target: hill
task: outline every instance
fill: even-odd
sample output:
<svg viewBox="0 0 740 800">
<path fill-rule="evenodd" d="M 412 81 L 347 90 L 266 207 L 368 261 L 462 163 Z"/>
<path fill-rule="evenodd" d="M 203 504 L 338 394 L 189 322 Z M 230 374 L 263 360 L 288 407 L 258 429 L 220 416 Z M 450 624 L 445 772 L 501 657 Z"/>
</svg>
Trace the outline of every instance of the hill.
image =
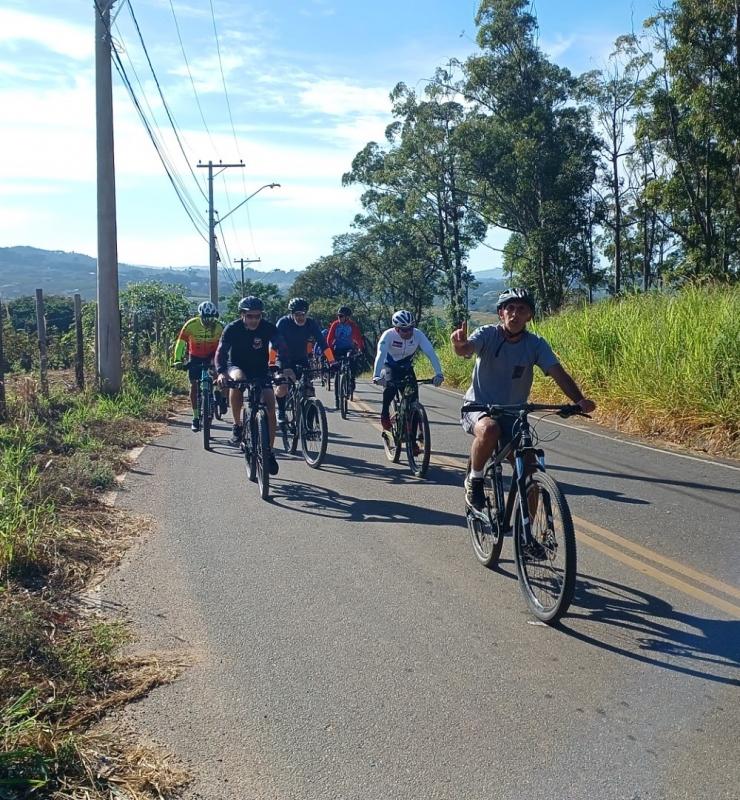
<svg viewBox="0 0 740 800">
<path fill-rule="evenodd" d="M 79 292 L 84 299 L 94 299 L 96 295 L 96 260 L 84 254 L 45 250 L 26 246 L 0 247 L 0 296 L 9 299 L 34 294 L 36 288 L 42 288 L 46 294 L 69 295 Z M 193 299 L 206 299 L 209 295 L 209 269 L 195 266 L 181 269 L 129 265 L 119 263 L 119 285 L 122 290 L 130 283 L 151 280 L 163 281 L 184 286 Z M 289 289 L 300 272 L 279 270 L 262 272 L 249 268 L 244 269 L 244 279 L 274 283 L 282 290 Z M 221 273 L 219 280 L 221 293 L 229 292 L 231 285 Z"/>
</svg>

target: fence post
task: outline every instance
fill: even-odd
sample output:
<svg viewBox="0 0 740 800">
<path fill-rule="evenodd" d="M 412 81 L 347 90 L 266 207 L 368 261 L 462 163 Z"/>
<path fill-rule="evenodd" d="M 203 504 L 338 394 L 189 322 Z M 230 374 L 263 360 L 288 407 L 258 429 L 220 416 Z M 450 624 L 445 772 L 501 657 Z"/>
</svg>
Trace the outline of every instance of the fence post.
<svg viewBox="0 0 740 800">
<path fill-rule="evenodd" d="M 5 364 L 4 359 L 3 334 L 4 322 L 2 300 L 0 297 L 0 422 L 6 421 L 7 417 L 4 377 L 4 368 Z"/>
<path fill-rule="evenodd" d="M 139 341 L 138 318 L 138 311 L 132 311 L 131 320 L 132 333 L 131 340 L 131 356 L 132 368 L 135 373 L 138 369 L 139 363 Z"/>
<path fill-rule="evenodd" d="M 42 289 L 36 289 L 36 307 L 37 329 L 40 359 L 40 385 L 42 394 L 48 395 L 48 375 L 47 348 L 46 329 L 44 313 L 44 306 L 43 293 Z"/>
<path fill-rule="evenodd" d="M 76 343 L 75 370 L 76 382 L 78 389 L 84 390 L 84 349 L 81 304 L 81 297 L 79 293 L 74 293 L 74 309 L 75 323 Z"/>
</svg>

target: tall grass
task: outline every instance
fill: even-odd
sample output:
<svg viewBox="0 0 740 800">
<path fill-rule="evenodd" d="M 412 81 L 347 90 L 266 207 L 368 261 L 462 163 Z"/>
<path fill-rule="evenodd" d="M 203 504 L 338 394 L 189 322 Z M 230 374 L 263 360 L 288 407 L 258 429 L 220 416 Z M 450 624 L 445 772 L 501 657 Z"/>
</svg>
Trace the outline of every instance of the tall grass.
<svg viewBox="0 0 740 800">
<path fill-rule="evenodd" d="M 629 421 L 632 428 L 690 437 L 700 431 L 716 439 L 723 448 L 735 448 L 740 427 L 740 287 L 707 287 L 689 286 L 674 294 L 642 294 L 570 309 L 531 326 L 534 331 L 546 338 L 570 373 L 607 414 Z M 469 384 L 473 363 L 454 355 L 448 339 L 438 347 L 448 383 L 463 388 Z M 562 398 L 559 388 L 536 370 L 532 396 L 541 399 Z"/>
</svg>

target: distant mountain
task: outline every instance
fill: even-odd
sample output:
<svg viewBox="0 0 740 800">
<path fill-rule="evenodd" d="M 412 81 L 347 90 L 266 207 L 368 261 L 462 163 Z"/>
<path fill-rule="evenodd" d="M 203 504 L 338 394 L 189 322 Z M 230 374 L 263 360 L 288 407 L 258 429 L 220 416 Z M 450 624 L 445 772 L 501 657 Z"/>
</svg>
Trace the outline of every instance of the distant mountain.
<svg viewBox="0 0 740 800">
<path fill-rule="evenodd" d="M 504 273 L 502 269 L 498 268 L 493 268 L 473 272 L 473 275 L 476 280 L 480 282 L 484 281 L 493 280 L 502 281 L 504 278 Z"/>
<path fill-rule="evenodd" d="M 25 246 L 0 248 L 0 296 L 7 299 L 34 294 L 36 288 L 42 288 L 46 294 L 69 295 L 79 292 L 84 299 L 94 299 L 96 295 L 96 260 L 86 255 L 61 251 L 51 251 Z M 122 290 L 130 283 L 153 280 L 182 285 L 192 299 L 205 299 L 210 295 L 208 269 L 200 267 L 190 267 L 182 269 L 136 266 L 119 263 L 119 286 Z M 269 272 L 262 272 L 249 268 L 244 269 L 244 279 L 273 283 L 283 290 L 288 289 L 300 273 L 294 270 L 286 271 L 277 269 Z M 221 273 L 218 281 L 221 294 L 230 293 L 231 285 Z M 234 272 L 238 277 L 240 270 L 234 266 Z"/>
</svg>

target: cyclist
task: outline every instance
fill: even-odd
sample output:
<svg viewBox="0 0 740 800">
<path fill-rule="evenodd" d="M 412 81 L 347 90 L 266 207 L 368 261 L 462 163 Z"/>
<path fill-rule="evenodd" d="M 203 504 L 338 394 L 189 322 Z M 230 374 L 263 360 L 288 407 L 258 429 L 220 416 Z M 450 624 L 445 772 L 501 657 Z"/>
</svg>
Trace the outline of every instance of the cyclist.
<svg viewBox="0 0 740 800">
<path fill-rule="evenodd" d="M 376 358 L 374 364 L 372 382 L 384 386 L 381 414 L 381 425 L 384 430 L 391 430 L 390 405 L 395 395 L 394 383 L 406 377 L 410 372 L 413 376 L 412 359 L 419 348 L 430 360 L 435 371 L 433 382 L 436 387 L 444 381 L 441 365 L 432 344 L 424 333 L 416 327 L 412 313 L 406 310 L 398 310 L 392 316 L 392 327 L 386 330 L 378 341 Z"/>
<path fill-rule="evenodd" d="M 196 315 L 185 322 L 176 340 L 173 357 L 173 367 L 187 369 L 190 382 L 190 398 L 192 410 L 192 419 L 191 430 L 197 433 L 200 429 L 200 411 L 198 405 L 198 388 L 203 364 L 212 365 L 215 353 L 224 327 L 218 318 L 219 312 L 213 303 L 206 301 L 199 304 Z M 219 391 L 216 398 L 225 413 L 226 400 Z"/>
<path fill-rule="evenodd" d="M 352 310 L 348 305 L 343 305 L 338 308 L 337 317 L 330 325 L 326 339 L 334 354 L 337 361 L 341 361 L 342 357 L 353 351 L 361 353 L 364 349 L 363 335 L 360 328 L 352 318 Z M 352 376 L 354 382 L 354 364 L 351 364 Z"/>
<path fill-rule="evenodd" d="M 286 355 L 277 354 L 276 365 L 289 381 L 296 381 L 295 367 L 307 368 L 308 364 L 307 344 L 312 337 L 331 366 L 335 364 L 334 356 L 326 341 L 317 322 L 307 315 L 309 304 L 304 298 L 297 297 L 290 300 L 288 304 L 289 314 L 280 318 L 276 325 L 277 330 L 286 344 Z M 285 423 L 285 398 L 288 393 L 288 383 L 281 383 L 276 389 L 278 408 L 278 424 Z"/>
<path fill-rule="evenodd" d="M 269 374 L 268 360 L 269 342 L 281 353 L 286 353 L 284 340 L 277 331 L 276 326 L 263 318 L 264 305 L 260 297 L 248 296 L 241 299 L 237 307 L 241 317 L 225 326 L 215 357 L 218 385 L 225 389 L 228 377 L 234 382 L 255 379 L 263 383 L 262 398 L 267 408 L 271 447 L 274 441 L 276 427 L 274 394 Z M 243 432 L 241 423 L 243 403 L 243 391 L 232 387 L 230 395 L 234 423 L 229 444 L 239 445 Z M 270 475 L 277 475 L 279 467 L 271 450 L 270 463 Z"/>
<path fill-rule="evenodd" d="M 451 343 L 456 354 L 467 358 L 476 355 L 471 384 L 464 397 L 466 403 L 513 405 L 527 402 L 533 379 L 533 368 L 536 364 L 545 374 L 552 378 L 568 398 L 579 405 L 585 414 L 595 409 L 595 403 L 583 394 L 576 383 L 560 364 L 546 340 L 527 330 L 526 325 L 534 316 L 536 307 L 533 296 L 524 288 L 508 288 L 500 294 L 497 303 L 497 311 L 500 321 L 499 325 L 487 325 L 477 328 L 468 339 L 466 323 L 451 334 Z M 483 510 L 485 504 L 484 487 L 484 468 L 499 441 L 504 445 L 510 442 L 516 415 L 504 415 L 495 420 L 483 412 L 465 413 L 461 421 L 463 429 L 474 437 L 471 447 L 471 470 L 466 480 L 466 502 L 478 511 Z"/>
</svg>

